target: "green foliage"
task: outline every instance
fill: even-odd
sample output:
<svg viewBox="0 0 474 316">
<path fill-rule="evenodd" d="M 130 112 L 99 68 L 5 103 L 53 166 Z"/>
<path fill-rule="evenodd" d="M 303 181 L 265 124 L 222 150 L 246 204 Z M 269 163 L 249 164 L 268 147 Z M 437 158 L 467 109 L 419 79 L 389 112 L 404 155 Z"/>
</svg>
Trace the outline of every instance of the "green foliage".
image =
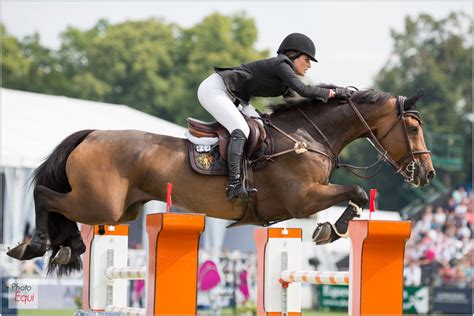
<svg viewBox="0 0 474 316">
<path fill-rule="evenodd" d="M 436 141 L 435 135 L 464 135 L 464 169 L 460 172 L 443 171 L 443 166 L 435 166 L 438 174 L 437 178 L 448 179 L 455 184 L 470 181 L 472 161 L 471 146 L 472 124 L 467 120 L 465 114 L 472 112 L 472 22 L 468 16 L 462 13 L 451 13 L 444 18 L 437 20 L 424 13 L 415 18 L 406 17 L 404 29 L 398 32 L 392 29 L 393 51 L 385 65 L 380 71 L 374 83 L 379 89 L 392 92 L 397 95 L 413 96 L 419 89 L 425 89 L 425 95 L 418 104 L 424 123 L 424 132 L 428 142 Z M 376 186 L 381 194 L 380 208 L 400 207 L 408 203 L 412 197 L 407 194 L 407 187 L 399 176 L 395 176 L 392 169 L 388 167 L 382 169 L 379 176 L 363 183 L 365 190 Z M 357 164 L 366 165 L 375 160 L 376 154 L 366 145 L 352 144 L 343 152 L 343 158 Z M 355 178 L 345 171 L 336 171 L 333 180 L 339 182 L 355 182 Z"/>
<path fill-rule="evenodd" d="M 200 82 L 213 72 L 213 66 L 235 66 L 242 63 L 268 56 L 268 51 L 257 51 L 254 47 L 257 37 L 257 31 L 254 21 L 243 13 L 227 16 L 215 13 L 207 17 L 197 24 L 187 29 L 160 19 L 152 19 L 112 24 L 105 20 L 101 20 L 91 29 L 85 30 L 69 27 L 61 35 L 62 44 L 58 51 L 51 50 L 41 45 L 39 35 L 34 34 L 19 41 L 6 33 L 2 25 L 3 51 L 4 56 L 2 60 L 3 78 L 2 86 L 9 88 L 61 95 L 77 98 L 129 105 L 137 109 L 183 125 L 187 116 L 193 116 L 203 119 L 210 118 L 198 102 L 196 92 Z"/>
<path fill-rule="evenodd" d="M 18 89 L 25 89 L 29 71 L 30 63 L 26 57 L 21 53 L 21 46 L 17 39 L 7 34 L 4 25 L 0 23 L 0 29 L 2 40 L 2 58 L 1 62 L 2 72 L 2 86 L 18 87 Z"/>
</svg>

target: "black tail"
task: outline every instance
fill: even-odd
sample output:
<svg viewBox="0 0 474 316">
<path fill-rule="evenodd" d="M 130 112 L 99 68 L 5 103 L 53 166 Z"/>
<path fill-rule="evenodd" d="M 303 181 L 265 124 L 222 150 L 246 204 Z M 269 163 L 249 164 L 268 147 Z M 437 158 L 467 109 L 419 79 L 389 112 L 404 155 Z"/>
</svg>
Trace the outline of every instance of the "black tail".
<svg viewBox="0 0 474 316">
<path fill-rule="evenodd" d="M 93 130 L 83 130 L 75 133 L 66 138 L 59 144 L 45 161 L 34 171 L 33 178 L 33 184 L 46 186 L 50 189 L 62 193 L 66 193 L 72 191 L 66 175 L 65 168 L 68 156 Z M 76 223 L 72 221 L 61 214 L 52 212 L 48 213 L 48 232 L 50 243 L 50 247 L 52 251 L 51 258 L 53 258 L 60 249 L 60 246 L 70 246 L 74 241 L 74 237 L 81 236 Z M 82 261 L 78 255 L 73 261 L 66 265 L 48 264 L 48 273 L 56 272 L 59 275 L 67 275 L 74 271 L 80 271 L 82 268 Z"/>
</svg>

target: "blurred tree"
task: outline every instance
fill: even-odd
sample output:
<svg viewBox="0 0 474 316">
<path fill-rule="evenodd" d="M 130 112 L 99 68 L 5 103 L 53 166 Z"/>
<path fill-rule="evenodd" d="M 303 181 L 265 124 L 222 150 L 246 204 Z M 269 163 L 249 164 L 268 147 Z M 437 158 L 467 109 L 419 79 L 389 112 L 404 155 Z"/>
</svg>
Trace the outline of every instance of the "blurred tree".
<svg viewBox="0 0 474 316">
<path fill-rule="evenodd" d="M 382 90 L 394 92 L 394 94 L 410 96 L 420 89 L 425 89 L 425 95 L 419 103 L 419 107 L 425 124 L 424 129 L 425 135 L 430 141 L 430 135 L 451 134 L 463 135 L 464 141 L 464 169 L 455 173 L 438 168 L 438 178 L 450 177 L 454 184 L 472 181 L 472 123 L 466 119 L 466 114 L 472 112 L 472 37 L 473 25 L 469 16 L 463 13 L 451 13 L 444 18 L 437 20 L 427 14 L 422 14 L 415 18 L 406 17 L 404 29 L 399 32 L 392 30 L 391 35 L 394 42 L 393 51 L 386 64 L 376 77 L 375 85 Z M 411 196 L 407 195 L 406 187 L 400 177 L 393 174 L 393 170 L 387 167 L 382 169 L 379 176 L 368 181 L 362 185 L 367 189 L 377 186 L 383 197 L 381 207 L 390 207 L 398 208 L 409 202 Z M 368 151 L 368 145 L 349 146 L 342 157 L 357 163 L 366 164 L 376 158 L 372 151 Z M 349 172 L 336 172 L 333 180 L 345 182 L 354 182 L 353 177 L 348 178 Z"/>
<path fill-rule="evenodd" d="M 108 28 L 109 24 L 107 20 L 101 19 L 95 26 L 88 30 L 83 31 L 73 27 L 69 27 L 60 35 L 62 42 L 58 54 L 59 62 L 62 66 L 63 74 L 68 78 L 61 87 L 58 87 L 58 93 L 62 93 L 72 97 L 84 99 L 102 101 L 112 90 L 109 84 L 98 79 L 90 69 L 90 51 L 94 46 L 104 35 Z"/>
<path fill-rule="evenodd" d="M 1 60 L 2 76 L 2 81 L 1 85 L 8 88 L 25 89 L 27 85 L 26 82 L 30 66 L 30 63 L 26 57 L 21 54 L 21 45 L 15 37 L 9 35 L 6 30 L 4 25 L 0 23 L 0 29 L 2 40 L 2 56 Z"/>
<path fill-rule="evenodd" d="M 200 82 L 213 72 L 213 66 L 229 67 L 262 58 L 268 57 L 268 51 L 257 51 L 254 47 L 257 37 L 257 30 L 253 20 L 246 17 L 244 13 L 238 13 L 229 17 L 214 13 L 193 27 L 184 30 L 178 51 L 178 59 L 176 65 L 176 72 L 180 74 L 179 84 L 183 87 L 181 94 L 176 93 L 173 101 L 168 109 L 179 122 L 183 122 L 187 116 L 195 116 L 202 119 L 210 119 L 209 115 L 204 112 L 197 99 L 196 92 Z M 258 101 L 256 105 L 262 105 Z"/>
<path fill-rule="evenodd" d="M 196 92 L 200 82 L 213 72 L 213 66 L 236 66 L 242 63 L 269 56 L 267 51 L 257 51 L 254 47 L 257 37 L 257 31 L 254 21 L 243 13 L 226 16 L 216 13 L 205 18 L 199 23 L 187 29 L 160 19 L 151 19 L 140 21 L 129 21 L 113 25 L 102 19 L 90 30 L 82 30 L 72 27 L 67 28 L 61 35 L 62 43 L 58 52 L 41 46 L 39 35 L 32 35 L 19 42 L 15 38 L 2 35 L 5 39 L 4 57 L 2 64 L 4 71 L 4 79 L 3 86 L 19 89 L 113 103 L 126 104 L 146 112 L 183 125 L 187 116 L 193 116 L 203 119 L 210 118 L 198 102 Z"/>
</svg>

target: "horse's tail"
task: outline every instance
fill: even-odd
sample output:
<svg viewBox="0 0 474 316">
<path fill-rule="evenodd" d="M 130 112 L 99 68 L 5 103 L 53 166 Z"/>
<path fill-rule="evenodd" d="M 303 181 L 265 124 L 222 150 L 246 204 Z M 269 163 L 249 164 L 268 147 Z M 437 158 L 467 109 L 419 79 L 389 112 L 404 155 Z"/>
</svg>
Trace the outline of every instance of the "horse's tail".
<svg viewBox="0 0 474 316">
<path fill-rule="evenodd" d="M 66 173 L 65 168 L 68 157 L 73 150 L 94 130 L 83 130 L 72 134 L 61 142 L 53 151 L 50 155 L 33 173 L 33 184 L 45 186 L 52 190 L 62 193 L 70 192 L 71 188 Z M 71 221 L 61 214 L 54 212 L 48 212 L 48 235 L 50 242 L 50 247 L 52 251 L 51 258 L 55 256 L 62 246 L 69 245 L 75 236 L 80 235 L 76 222 Z M 61 265 L 55 264 L 50 261 L 48 265 L 48 274 L 56 271 L 58 275 L 67 275 L 74 271 L 80 271 L 82 268 L 82 262 L 78 255 L 75 259 L 73 255 L 73 260 L 69 263 L 65 265 Z"/>
</svg>

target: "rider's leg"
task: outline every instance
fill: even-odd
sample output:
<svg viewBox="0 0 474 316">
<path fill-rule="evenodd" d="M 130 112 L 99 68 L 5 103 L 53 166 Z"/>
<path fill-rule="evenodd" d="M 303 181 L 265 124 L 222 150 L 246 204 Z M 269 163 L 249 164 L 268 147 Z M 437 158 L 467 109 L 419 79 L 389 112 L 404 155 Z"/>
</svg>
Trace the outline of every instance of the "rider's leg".
<svg viewBox="0 0 474 316">
<path fill-rule="evenodd" d="M 228 94 L 222 79 L 219 75 L 215 73 L 210 76 L 201 83 L 198 90 L 198 98 L 201 104 L 207 112 L 208 112 L 231 133 L 236 129 L 240 129 L 244 134 L 247 139 L 249 135 L 250 130 L 244 118 L 233 102 Z"/>
<path fill-rule="evenodd" d="M 228 150 L 229 184 L 227 190 L 227 199 L 232 200 L 239 198 L 243 200 L 248 200 L 248 195 L 243 184 L 243 180 L 241 176 L 245 144 L 250 132 L 248 125 L 240 112 L 232 101 L 228 94 L 221 77 L 217 74 L 213 74 L 202 82 L 198 90 L 198 97 L 201 104 L 212 116 L 228 130 L 231 135 Z"/>
<path fill-rule="evenodd" d="M 260 116 L 260 115 L 251 104 L 247 104 L 247 105 L 241 107 L 240 111 L 246 116 L 249 117 L 255 117 L 259 118 Z M 257 120 L 257 122 L 259 122 L 263 127 L 263 123 L 261 120 Z"/>
<path fill-rule="evenodd" d="M 244 134 L 240 129 L 236 129 L 230 134 L 230 138 L 227 157 L 229 173 L 229 184 L 227 188 L 227 200 L 233 200 L 239 198 L 243 200 L 247 200 L 249 199 L 247 191 L 245 189 L 241 172 L 244 158 L 244 149 L 246 140 L 247 140 Z"/>
</svg>

